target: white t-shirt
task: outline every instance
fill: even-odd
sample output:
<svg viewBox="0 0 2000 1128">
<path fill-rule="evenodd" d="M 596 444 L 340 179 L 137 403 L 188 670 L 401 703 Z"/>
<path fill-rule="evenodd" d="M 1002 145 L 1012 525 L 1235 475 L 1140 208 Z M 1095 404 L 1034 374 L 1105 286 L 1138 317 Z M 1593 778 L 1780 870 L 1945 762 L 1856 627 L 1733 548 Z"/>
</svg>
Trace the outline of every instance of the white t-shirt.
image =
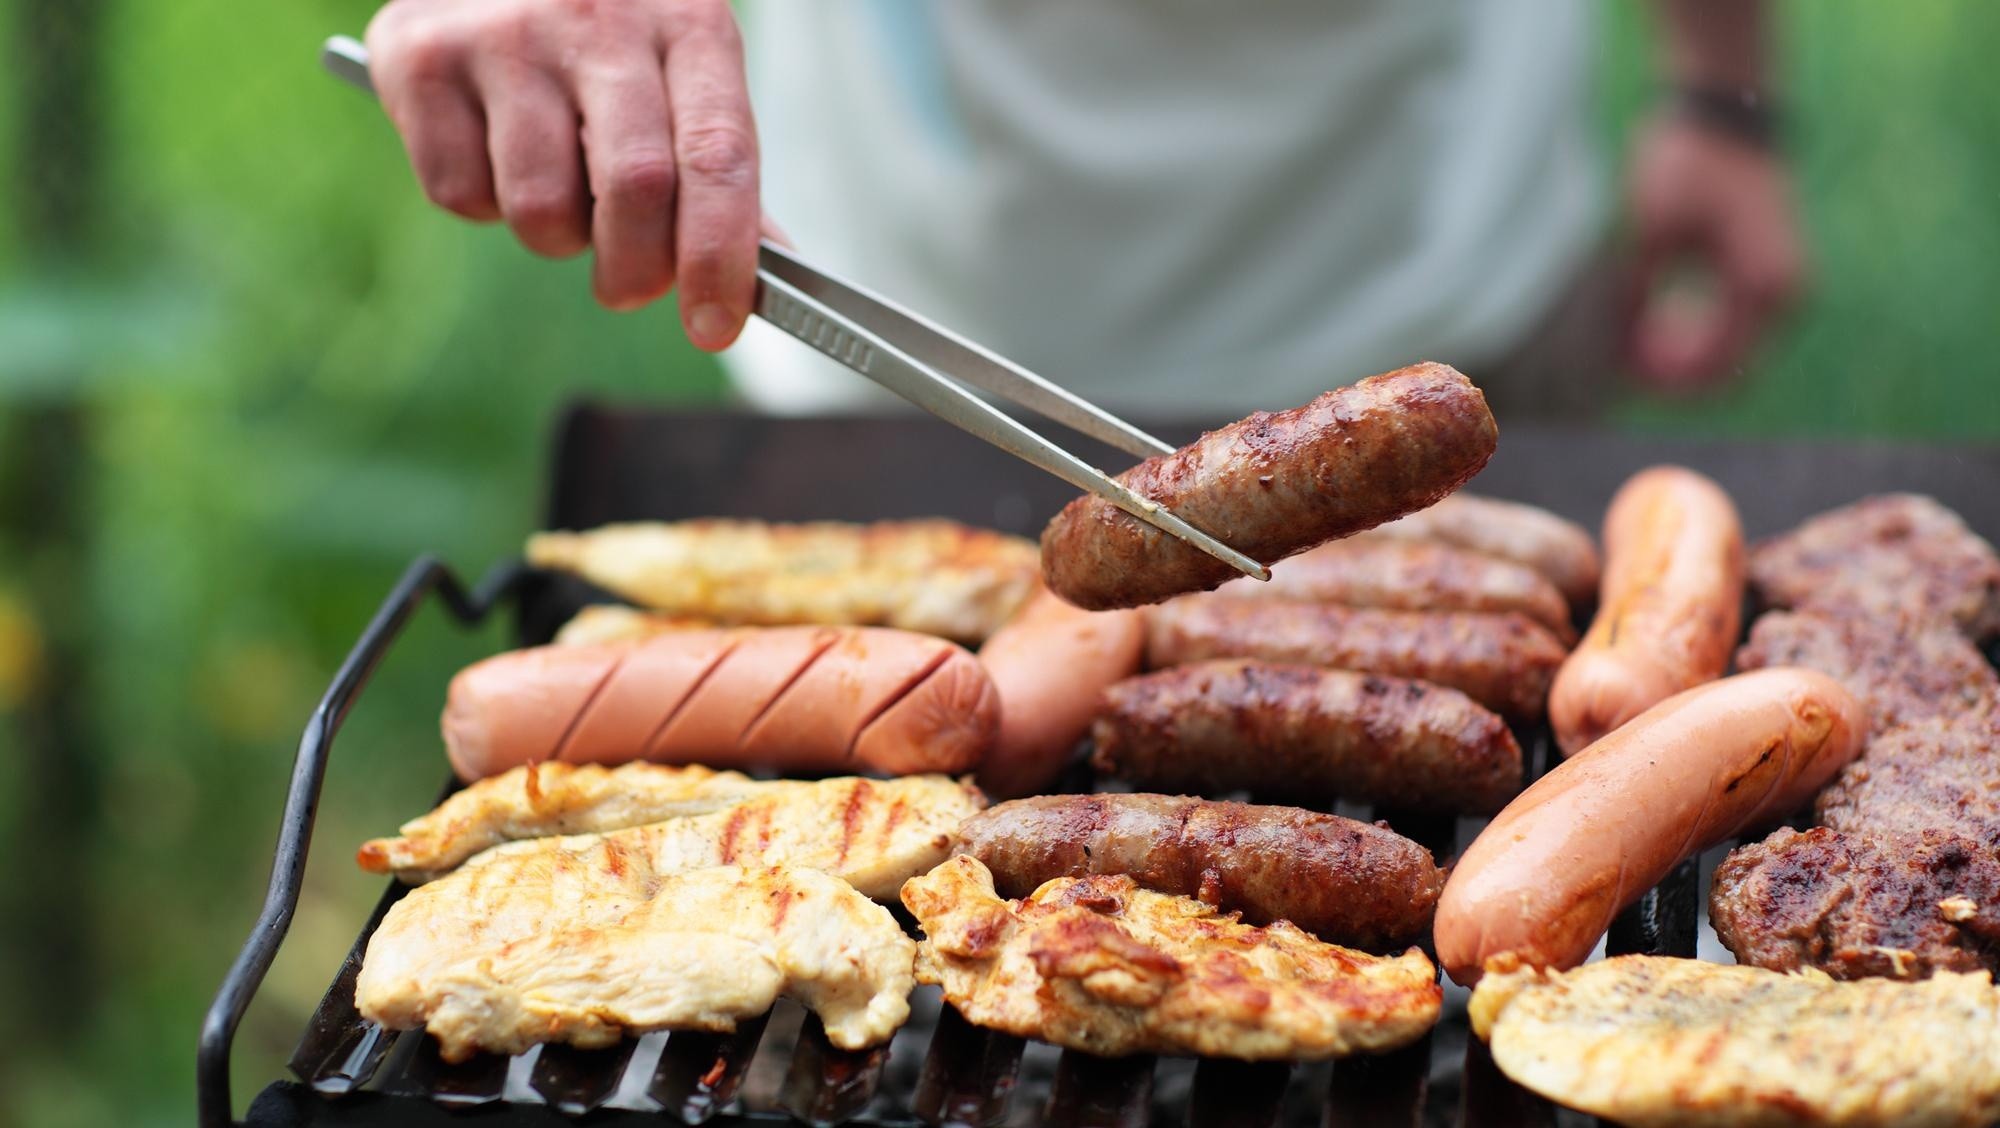
<svg viewBox="0 0 2000 1128">
<path fill-rule="evenodd" d="M 1583 0 L 786 0 L 755 0 L 746 19 L 752 94 L 762 139 L 764 206 L 806 257 L 937 320 L 1114 410 L 1227 414 L 1296 405 L 1334 385 L 1418 359 L 1441 359 L 1467 368 L 1504 353 L 1545 313 L 1597 244 L 1605 196 L 1586 116 L 1589 13 Z M 871 407 L 886 394 L 760 322 L 724 358 L 744 397 L 767 410 L 798 413 Z"/>
</svg>

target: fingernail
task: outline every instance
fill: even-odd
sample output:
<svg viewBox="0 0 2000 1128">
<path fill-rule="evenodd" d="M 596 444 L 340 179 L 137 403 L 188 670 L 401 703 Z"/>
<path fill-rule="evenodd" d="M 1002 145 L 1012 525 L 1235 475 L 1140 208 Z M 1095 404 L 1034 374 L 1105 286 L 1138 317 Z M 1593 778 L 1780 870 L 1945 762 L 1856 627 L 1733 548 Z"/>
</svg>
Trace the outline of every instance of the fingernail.
<svg viewBox="0 0 2000 1128">
<path fill-rule="evenodd" d="M 699 344 L 718 344 L 729 337 L 732 326 L 732 319 L 724 308 L 716 304 L 702 304 L 696 306 L 689 312 L 687 323 L 690 335 Z"/>
</svg>

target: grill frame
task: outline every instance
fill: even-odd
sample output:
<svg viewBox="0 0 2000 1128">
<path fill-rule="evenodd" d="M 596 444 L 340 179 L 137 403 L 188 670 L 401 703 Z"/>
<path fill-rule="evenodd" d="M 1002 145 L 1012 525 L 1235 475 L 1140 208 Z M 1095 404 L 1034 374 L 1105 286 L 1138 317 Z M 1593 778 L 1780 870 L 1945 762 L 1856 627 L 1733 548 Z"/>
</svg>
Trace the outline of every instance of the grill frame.
<svg viewBox="0 0 2000 1128">
<path fill-rule="evenodd" d="M 1068 498 L 1069 489 L 928 419 L 774 420 L 714 413 L 629 412 L 584 406 L 567 415 L 560 433 L 547 527 L 582 527 L 616 520 L 730 514 L 785 520 L 943 515 L 1020 532 Z M 1871 445 L 1707 443 L 1630 439 L 1601 432 L 1529 431 L 1522 442 L 1510 428 L 1508 446 L 1477 485 L 1485 492 L 1528 500 L 1593 525 L 1611 491 L 1628 473 L 1658 461 L 1682 461 L 1712 473 L 1737 495 L 1751 533 L 1765 532 L 1888 485 L 1928 491 L 1959 511 L 1975 529 L 2000 527 L 2000 452 Z M 343 720 L 405 624 L 433 595 L 460 624 L 473 626 L 504 606 L 513 610 L 522 642 L 544 641 L 572 608 L 592 597 L 586 586 L 505 563 L 469 588 L 435 556 L 412 562 L 348 655 L 306 726 L 294 761 L 265 904 L 204 1020 L 197 1061 L 198 1121 L 207 1128 L 234 1124 L 228 1064 L 234 1033 L 282 942 L 297 905 L 325 767 Z M 1352 1103 L 1326 1102 L 1326 1123 L 1452 1123 L 1422 1098 L 1436 1048 L 1428 1037 L 1421 1053 L 1351 1061 L 1324 1071 Z M 369 1091 L 331 1102 L 298 1084 L 278 1080 L 249 1109 L 248 1123 L 457 1123 L 458 1113 L 428 1097 Z M 1696 863 L 1690 861 L 1617 920 L 1608 950 L 1694 955 L 1698 909 Z M 1468 1039 L 1457 1119 L 1466 1124 L 1556 1122 L 1574 1116 L 1527 1095 L 1498 1076 L 1475 1039 Z M 1188 1094 L 1191 1122 L 1248 1123 L 1240 1097 L 1255 1086 L 1228 1074 L 1241 1065 L 1206 1063 Z M 1133 1066 L 1064 1056 L 1076 1109 L 1109 1095 L 1128 1120 L 1147 1105 L 1131 1100 Z M 506 1103 L 481 1109 L 483 1124 L 566 1124 L 570 1118 L 547 1105 Z M 556 1099 L 604 1079 L 578 1075 L 572 1050 L 547 1069 Z M 662 1114 L 606 1108 L 590 1112 L 594 1124 L 659 1123 Z M 342 968 L 349 973 L 374 926 L 401 890 L 393 881 Z M 416 1035 L 398 1076 L 424 1078 L 424 1038 Z M 783 1122 L 784 1114 L 716 1115 L 715 1124 Z M 351 1009 L 351 979 L 337 974 L 327 999 L 345 992 Z M 870 1123 L 914 1123 L 909 1109 Z M 1152 428 L 1173 438 L 1192 429 L 1168 423 Z M 967 511 L 976 499 L 990 499 L 991 511 Z M 808 1105 L 818 1090 L 798 1092 Z"/>
</svg>

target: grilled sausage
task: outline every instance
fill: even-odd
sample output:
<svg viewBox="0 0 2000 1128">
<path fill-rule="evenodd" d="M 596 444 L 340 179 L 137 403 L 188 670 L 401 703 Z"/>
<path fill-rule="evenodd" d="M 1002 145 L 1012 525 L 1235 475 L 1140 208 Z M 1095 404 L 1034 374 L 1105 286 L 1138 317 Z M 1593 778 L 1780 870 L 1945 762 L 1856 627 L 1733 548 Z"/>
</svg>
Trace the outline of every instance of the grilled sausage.
<svg viewBox="0 0 2000 1128">
<path fill-rule="evenodd" d="M 1421 613 L 1361 610 L 1297 601 L 1232 599 L 1198 595 L 1147 610 L 1147 665 L 1153 669 L 1213 658 L 1241 657 L 1421 679 L 1458 690 L 1510 719 L 1535 720 L 1541 716 L 1550 681 L 1567 651 L 1545 628 L 1518 614 Z"/>
<path fill-rule="evenodd" d="M 1463 375 L 1443 364 L 1418 364 L 1325 393 L 1306 406 L 1280 413 L 1259 413 L 1206 435 L 1176 453 L 1152 458 L 1119 476 L 1121 483 L 1265 564 L 1430 505 L 1481 470 L 1496 447 L 1497 431 L 1482 394 Z M 1101 498 L 1087 496 L 1070 503 L 1049 525 L 1042 536 L 1042 571 L 1049 588 L 1079 607 L 1102 609 L 1150 604 L 1176 594 L 1214 588 L 1234 574 L 1230 567 L 1132 517 Z"/>
<path fill-rule="evenodd" d="M 1794 811 L 1858 752 L 1869 721 L 1853 695 L 1825 675 L 1795 668 L 1773 668 L 1713 682 L 1672 696 L 1558 766 L 1517 797 L 1486 827 L 1457 863 L 1440 900 L 1435 929 L 1436 952 L 1455 981 L 1471 986 L 1490 957 L 1510 952 L 1532 966 L 1561 969 L 1582 963 L 1618 912 L 1667 875 L 1680 860 L 1748 828 Z"/>
<path fill-rule="evenodd" d="M 1045 796 L 999 804 L 963 823 L 956 851 L 974 855 L 991 870 L 1000 895 L 1023 898 L 1050 879 L 1091 874 L 1124 874 L 1157 891 L 1196 897 L 1260 925 L 1284 918 L 1330 942 L 1380 951 L 1398 949 L 1428 931 L 1443 878 L 1427 849 L 1383 827 L 1299 809 L 1147 794 Z"/>
<path fill-rule="evenodd" d="M 1363 535 L 1322 545 L 1274 565 L 1268 584 L 1245 578 L 1223 584 L 1216 594 L 1244 598 L 1275 598 L 1329 602 L 1354 607 L 1404 611 L 1519 612 L 1541 624 L 1568 644 L 1576 638 L 1567 601 L 1551 582 L 1525 565 L 1448 545 Z"/>
<path fill-rule="evenodd" d="M 978 652 L 978 659 L 993 682 L 999 698 L 1000 722 L 996 743 L 979 768 L 978 783 L 990 796 L 1007 797 L 1031 794 L 1046 788 L 1059 774 L 1088 731 L 1103 689 L 1138 670 L 1144 639 L 1144 623 L 1138 612 L 1130 610 L 1095 612 L 1081 610 L 1045 591 L 1038 591 L 1016 617 L 997 631 Z"/>
<path fill-rule="evenodd" d="M 1575 609 L 1589 606 L 1597 597 L 1601 562 L 1591 534 L 1573 523 L 1537 507 L 1462 493 L 1451 495 L 1431 507 L 1380 527 L 1374 535 L 1437 542 L 1505 559 L 1531 567 L 1551 581 Z"/>
<path fill-rule="evenodd" d="M 1245 789 L 1312 806 L 1344 798 L 1427 812 L 1489 814 L 1500 809 L 1522 786 L 1522 755 L 1504 721 L 1457 691 L 1411 680 L 1303 666 L 1220 660 L 1183 666 L 1121 682 L 1104 693 L 1104 708 L 1093 729 L 1097 770 L 1148 789 L 1208 793 Z"/>
<path fill-rule="evenodd" d="M 442 724 L 448 755 L 462 780 L 478 779 L 534 760 L 699 763 L 721 768 L 770 766 L 796 772 L 874 771 L 892 774 L 969 771 L 992 746 L 998 727 L 998 700 L 991 681 L 970 653 L 942 639 L 885 628 L 784 627 L 677 631 L 614 643 L 541 647 L 504 653 L 465 668 L 452 680 Z"/>
<path fill-rule="evenodd" d="M 1578 751 L 1670 695 L 1723 675 L 1739 633 L 1744 579 L 1744 543 L 1739 518 L 1726 492 L 1704 476 L 1678 467 L 1664 466 L 1646 470 L 1628 480 L 1615 495 L 1605 518 L 1606 564 L 1599 611 L 1583 641 L 1558 671 L 1549 699 L 1549 716 L 1559 744 L 1566 754 Z"/>
</svg>

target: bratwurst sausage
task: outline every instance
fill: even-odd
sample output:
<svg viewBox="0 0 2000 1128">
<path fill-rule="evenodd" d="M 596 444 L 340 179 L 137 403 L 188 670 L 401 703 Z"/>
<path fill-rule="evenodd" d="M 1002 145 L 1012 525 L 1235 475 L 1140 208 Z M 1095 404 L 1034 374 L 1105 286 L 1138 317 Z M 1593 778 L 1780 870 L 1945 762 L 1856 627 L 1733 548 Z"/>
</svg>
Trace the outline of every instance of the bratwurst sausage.
<svg viewBox="0 0 2000 1128">
<path fill-rule="evenodd" d="M 978 652 L 978 660 L 992 680 L 999 697 L 1000 725 L 995 745 L 979 768 L 978 782 L 989 795 L 1008 797 L 1036 793 L 1054 780 L 1089 729 L 1102 690 L 1137 671 L 1143 647 L 1144 624 L 1139 612 L 1131 610 L 1096 612 L 1080 610 L 1045 590 L 1037 592 L 1017 615 L 993 635 Z"/>
<path fill-rule="evenodd" d="M 1550 681 L 1566 653 L 1560 641 L 1541 626 L 1518 614 L 1420 613 L 1349 609 L 1320 603 L 1193 596 L 1147 610 L 1147 666 L 1157 668 L 1216 658 L 1250 658 L 1271 662 L 1309 665 L 1420 679 L 1463 692 L 1481 704 L 1513 719 L 1534 720 L 1541 717 Z"/>
<path fill-rule="evenodd" d="M 1576 752 L 1670 695 L 1723 675 L 1739 633 L 1744 579 L 1744 541 L 1738 516 L 1727 494 L 1708 478 L 1680 467 L 1664 466 L 1646 470 L 1628 480 L 1613 498 L 1605 521 L 1606 565 L 1599 611 L 1581 644 L 1558 671 L 1549 699 L 1549 716 L 1559 744 L 1566 754 Z"/>
<path fill-rule="evenodd" d="M 1419 681 L 1303 666 L 1220 660 L 1183 666 L 1121 682 L 1108 690 L 1094 732 L 1096 770 L 1149 789 L 1206 793 L 1244 789 L 1314 806 L 1343 798 L 1423 812 L 1491 814 L 1521 790 L 1523 765 L 1520 748 L 1502 720 L 1461 693 Z"/>
<path fill-rule="evenodd" d="M 1423 510 L 1382 526 L 1370 536 L 1436 542 L 1505 559 L 1533 568 L 1557 587 L 1574 608 L 1586 607 L 1597 597 L 1601 559 L 1591 535 L 1581 527 L 1550 512 L 1532 506 L 1458 492 Z"/>
<path fill-rule="evenodd" d="M 1266 564 L 1334 538 L 1348 535 L 1437 502 L 1484 467 L 1497 442 L 1497 429 L 1481 392 L 1450 366 L 1426 363 L 1383 374 L 1323 394 L 1308 405 L 1280 413 L 1261 412 L 1211 433 L 1174 453 L 1149 459 L 1118 477 L 1122 483 L 1197 527 Z M 1042 570 L 1049 588 L 1078 606 L 1093 609 L 1139 606 L 1187 592 L 1212 589 L 1236 573 L 1227 565 L 1092 495 L 1071 502 L 1049 525 L 1042 536 Z"/>
<path fill-rule="evenodd" d="M 448 754 L 460 778 L 470 781 L 534 761 L 701 763 L 718 768 L 769 766 L 796 772 L 876 771 L 891 774 L 967 771 L 991 748 L 999 723 L 999 704 L 992 682 L 970 653 L 940 638 L 885 628 L 779 627 L 675 631 L 613 643 L 539 647 L 500 654 L 464 669 L 452 680 L 441 724 Z"/>
<path fill-rule="evenodd" d="M 1438 956 L 1455 981 L 1468 986 L 1478 979 L 1488 958 L 1510 952 L 1532 966 L 1561 969 L 1582 963 L 1617 913 L 1665 876 L 1682 858 L 1797 808 L 1858 753 L 1869 723 L 1860 702 L 1830 677 L 1798 668 L 1774 668 L 1712 682 L 1670 697 L 1558 766 L 1517 797 L 1482 831 L 1458 862 L 1440 900 L 1434 937 Z"/>
<path fill-rule="evenodd" d="M 956 852 L 972 854 L 990 869 L 1001 896 L 1023 898 L 1047 881 L 1064 876 L 1123 874 L 1156 891 L 1197 897 L 1224 910 L 1239 910 L 1250 923 L 1262 925 L 1282 918 L 1330 942 L 1380 951 L 1398 949 L 1423 935 L 1429 927 L 1444 876 L 1425 848 L 1383 827 L 1299 809 L 1146 794 L 1044 796 L 999 804 L 961 824 Z"/>
<path fill-rule="evenodd" d="M 1552 583 L 1526 565 L 1443 544 L 1363 535 L 1322 545 L 1276 564 L 1268 584 L 1245 577 L 1221 585 L 1216 594 L 1244 598 L 1276 598 L 1328 602 L 1350 607 L 1408 611 L 1519 612 L 1538 622 L 1567 643 L 1575 639 L 1568 603 Z"/>
</svg>

